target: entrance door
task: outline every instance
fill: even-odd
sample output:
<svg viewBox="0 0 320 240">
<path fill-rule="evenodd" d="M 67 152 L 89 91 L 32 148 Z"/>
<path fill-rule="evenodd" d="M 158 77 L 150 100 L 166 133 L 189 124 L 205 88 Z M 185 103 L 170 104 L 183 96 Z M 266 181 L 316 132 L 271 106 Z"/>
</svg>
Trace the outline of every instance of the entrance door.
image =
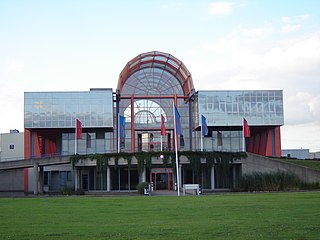
<svg viewBox="0 0 320 240">
<path fill-rule="evenodd" d="M 151 171 L 151 181 L 153 185 L 154 190 L 173 190 L 174 182 L 173 173 L 173 169 L 171 168 L 153 168 Z"/>
<path fill-rule="evenodd" d="M 88 182 L 88 176 L 89 175 L 86 174 L 82 175 L 82 190 L 87 191 L 88 191 L 88 185 L 89 187 Z"/>
</svg>

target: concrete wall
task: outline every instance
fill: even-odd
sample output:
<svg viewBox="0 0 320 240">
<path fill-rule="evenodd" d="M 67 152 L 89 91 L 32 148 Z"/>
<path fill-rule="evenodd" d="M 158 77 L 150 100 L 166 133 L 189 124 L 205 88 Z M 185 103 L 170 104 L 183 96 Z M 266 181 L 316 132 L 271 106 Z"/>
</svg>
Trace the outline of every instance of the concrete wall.
<svg viewBox="0 0 320 240">
<path fill-rule="evenodd" d="M 254 172 L 275 172 L 280 170 L 292 173 L 299 177 L 302 180 L 309 183 L 320 182 L 320 171 L 316 170 L 310 168 L 289 163 L 276 160 L 266 157 L 249 153 L 247 159 L 242 160 L 242 174 L 246 174 Z"/>
<path fill-rule="evenodd" d="M 0 171 L 0 193 L 1 191 L 5 192 L 14 191 L 19 191 L 23 192 L 24 188 L 24 174 L 23 169 L 15 169 L 17 170 L 12 170 Z"/>
</svg>

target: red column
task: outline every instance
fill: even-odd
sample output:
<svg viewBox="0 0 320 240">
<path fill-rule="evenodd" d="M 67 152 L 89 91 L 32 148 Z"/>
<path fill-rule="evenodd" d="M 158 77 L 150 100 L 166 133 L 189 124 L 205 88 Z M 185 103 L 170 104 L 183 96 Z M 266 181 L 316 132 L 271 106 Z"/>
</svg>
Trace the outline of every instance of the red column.
<svg viewBox="0 0 320 240">
<path fill-rule="evenodd" d="M 262 132 L 260 135 L 259 151 L 259 155 L 263 155 L 264 157 L 265 153 L 265 140 L 266 132 Z"/>
<path fill-rule="evenodd" d="M 272 129 L 268 129 L 266 133 L 267 135 L 267 140 L 266 147 L 265 156 L 272 156 Z"/>
<path fill-rule="evenodd" d="M 33 145 L 34 143 L 33 150 L 33 157 L 39 158 L 40 156 L 41 158 L 41 152 L 39 142 L 38 134 L 35 130 L 32 135 L 33 139 Z"/>
<path fill-rule="evenodd" d="M 25 129 L 24 134 L 24 158 L 26 159 L 30 159 L 31 155 L 31 142 L 30 144 L 31 137 L 31 133 L 29 129 Z M 24 192 L 27 193 L 28 191 L 28 168 L 25 168 L 24 171 Z"/>
<path fill-rule="evenodd" d="M 275 143 L 275 157 L 281 157 L 281 142 L 280 129 L 280 125 L 279 127 L 275 127 L 274 131 Z"/>
<path fill-rule="evenodd" d="M 259 154 L 259 147 L 258 149 L 260 138 L 260 134 L 255 134 L 254 139 L 254 147 L 253 151 L 255 154 Z"/>
</svg>

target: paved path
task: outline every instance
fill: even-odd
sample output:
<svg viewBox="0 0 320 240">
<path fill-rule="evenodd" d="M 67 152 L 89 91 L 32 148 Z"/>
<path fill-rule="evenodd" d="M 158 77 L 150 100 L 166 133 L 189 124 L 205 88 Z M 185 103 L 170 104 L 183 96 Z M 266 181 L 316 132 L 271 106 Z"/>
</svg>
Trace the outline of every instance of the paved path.
<svg viewBox="0 0 320 240">
<path fill-rule="evenodd" d="M 151 195 L 152 196 L 177 196 L 177 191 L 160 190 L 159 190 L 155 191 L 153 191 Z"/>
</svg>

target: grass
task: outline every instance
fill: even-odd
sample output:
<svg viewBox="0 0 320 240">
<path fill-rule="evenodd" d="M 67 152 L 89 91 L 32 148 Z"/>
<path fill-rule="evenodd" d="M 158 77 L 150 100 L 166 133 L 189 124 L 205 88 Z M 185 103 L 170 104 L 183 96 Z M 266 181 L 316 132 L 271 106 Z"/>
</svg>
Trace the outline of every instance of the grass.
<svg viewBox="0 0 320 240">
<path fill-rule="evenodd" d="M 280 161 L 284 161 L 295 164 L 311 168 L 316 170 L 320 170 L 320 161 L 316 160 L 306 160 L 290 159 L 280 159 Z"/>
<path fill-rule="evenodd" d="M 320 192 L 295 192 L 293 193 L 242 194 L 232 194 L 182 197 L 66 197 L 32 198 L 0 198 L 0 239 L 319 239 L 320 215 Z"/>
</svg>

